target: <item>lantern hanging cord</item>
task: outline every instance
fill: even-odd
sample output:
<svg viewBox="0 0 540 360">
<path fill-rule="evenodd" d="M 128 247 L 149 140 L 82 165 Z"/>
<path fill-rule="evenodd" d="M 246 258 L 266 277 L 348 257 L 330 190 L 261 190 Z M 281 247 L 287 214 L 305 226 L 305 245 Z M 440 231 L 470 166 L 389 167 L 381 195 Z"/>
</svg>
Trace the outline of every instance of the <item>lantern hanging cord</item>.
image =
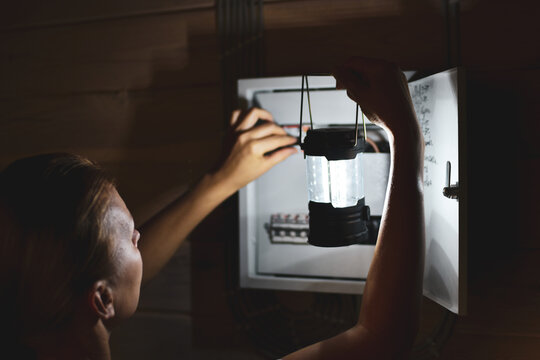
<svg viewBox="0 0 540 360">
<path fill-rule="evenodd" d="M 355 125 L 355 146 L 357 145 L 358 135 L 358 114 L 360 109 L 359 104 L 356 104 L 356 108 Z M 362 119 L 364 138 L 364 144 L 367 140 L 367 134 L 365 120 L 363 112 L 362 113 Z"/>
<path fill-rule="evenodd" d="M 312 115 L 310 99 L 310 95 L 308 81 L 308 77 L 309 76 L 305 75 L 306 87 L 308 103 L 308 108 L 309 112 L 311 129 L 315 128 L 313 126 Z"/>
<path fill-rule="evenodd" d="M 362 111 L 362 121 L 363 125 L 364 137 L 364 141 L 368 140 L 367 139 L 367 133 L 365 121 L 364 114 Z"/>
<path fill-rule="evenodd" d="M 302 129 L 303 111 L 303 104 L 304 84 L 304 80 L 305 80 L 308 102 L 308 107 L 310 119 L 310 128 L 313 129 L 312 113 L 311 110 L 310 97 L 308 81 L 308 76 L 306 75 L 302 75 L 301 95 L 300 112 L 300 122 L 298 139 L 298 143 L 301 144 Z"/>
<path fill-rule="evenodd" d="M 304 81 L 305 75 L 302 75 L 301 95 L 300 112 L 300 122 L 298 140 L 298 144 L 302 145 L 301 144 L 302 129 L 303 107 L 303 101 L 304 85 Z"/>
</svg>

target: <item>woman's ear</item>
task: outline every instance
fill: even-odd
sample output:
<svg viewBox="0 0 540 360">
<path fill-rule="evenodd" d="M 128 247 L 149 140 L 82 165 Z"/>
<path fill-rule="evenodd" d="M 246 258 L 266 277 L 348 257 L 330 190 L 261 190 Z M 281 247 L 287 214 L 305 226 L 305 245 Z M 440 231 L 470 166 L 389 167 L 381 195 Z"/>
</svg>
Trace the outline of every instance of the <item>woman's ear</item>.
<svg viewBox="0 0 540 360">
<path fill-rule="evenodd" d="M 115 314 L 112 288 L 109 285 L 106 280 L 100 280 L 95 282 L 90 292 L 89 297 L 89 304 L 91 309 L 100 319 L 104 320 L 108 320 L 114 317 Z"/>
</svg>

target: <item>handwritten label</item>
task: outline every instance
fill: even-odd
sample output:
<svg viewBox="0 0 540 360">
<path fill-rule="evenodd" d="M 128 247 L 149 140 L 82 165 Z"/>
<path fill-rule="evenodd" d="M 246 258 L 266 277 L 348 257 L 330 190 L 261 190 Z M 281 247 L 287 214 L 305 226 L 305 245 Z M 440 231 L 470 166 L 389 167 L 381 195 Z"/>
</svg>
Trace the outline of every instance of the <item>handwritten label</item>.
<svg viewBox="0 0 540 360">
<path fill-rule="evenodd" d="M 429 188 L 432 184 L 432 179 L 429 170 L 430 164 L 437 164 L 437 160 L 433 152 L 434 143 L 431 134 L 431 127 L 433 112 L 433 105 L 434 101 L 433 94 L 433 87 L 434 79 L 423 81 L 410 84 L 409 87 L 413 104 L 416 114 L 422 129 L 425 144 L 424 173 L 424 186 Z"/>
</svg>

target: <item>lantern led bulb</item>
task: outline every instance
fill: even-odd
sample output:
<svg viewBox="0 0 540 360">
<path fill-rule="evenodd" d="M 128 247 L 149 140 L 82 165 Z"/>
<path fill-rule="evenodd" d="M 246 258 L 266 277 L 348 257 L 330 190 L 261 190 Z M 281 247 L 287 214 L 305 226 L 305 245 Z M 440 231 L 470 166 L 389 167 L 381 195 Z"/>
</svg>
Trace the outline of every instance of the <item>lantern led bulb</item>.
<svg viewBox="0 0 540 360">
<path fill-rule="evenodd" d="M 357 205 L 358 201 L 364 197 L 363 191 L 361 171 L 361 156 L 359 153 L 355 159 L 345 160 L 339 160 L 329 161 L 330 177 L 331 181 L 330 186 L 330 196 L 332 205 L 336 208 L 343 208 Z"/>
<path fill-rule="evenodd" d="M 308 197 L 310 201 L 325 203 L 331 203 L 330 190 L 330 182 L 328 161 L 326 158 L 318 156 L 307 156 L 307 165 L 308 169 L 307 173 L 308 185 Z"/>
<path fill-rule="evenodd" d="M 338 160 L 328 161 L 325 157 L 319 156 L 307 156 L 307 163 L 308 169 L 307 173 L 308 181 L 308 197 L 310 201 L 322 203 L 331 203 L 333 207 L 338 208 L 353 206 L 357 204 L 358 200 L 364 197 L 363 190 L 363 183 L 361 173 L 361 153 L 355 159 L 345 160 Z"/>
</svg>

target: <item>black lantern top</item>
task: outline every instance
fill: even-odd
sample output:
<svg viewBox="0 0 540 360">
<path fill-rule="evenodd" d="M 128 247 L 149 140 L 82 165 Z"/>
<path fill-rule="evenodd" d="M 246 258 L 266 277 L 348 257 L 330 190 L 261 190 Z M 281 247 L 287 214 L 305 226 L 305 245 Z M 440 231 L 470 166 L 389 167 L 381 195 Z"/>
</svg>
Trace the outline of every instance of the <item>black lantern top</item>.
<svg viewBox="0 0 540 360">
<path fill-rule="evenodd" d="M 326 128 L 312 129 L 308 130 L 304 141 L 301 145 L 305 155 L 314 156 L 324 156 L 329 160 L 345 160 L 354 159 L 358 153 L 363 152 L 365 145 L 363 141 L 358 141 L 357 129 L 353 128 L 339 127 L 330 127 Z"/>
</svg>

